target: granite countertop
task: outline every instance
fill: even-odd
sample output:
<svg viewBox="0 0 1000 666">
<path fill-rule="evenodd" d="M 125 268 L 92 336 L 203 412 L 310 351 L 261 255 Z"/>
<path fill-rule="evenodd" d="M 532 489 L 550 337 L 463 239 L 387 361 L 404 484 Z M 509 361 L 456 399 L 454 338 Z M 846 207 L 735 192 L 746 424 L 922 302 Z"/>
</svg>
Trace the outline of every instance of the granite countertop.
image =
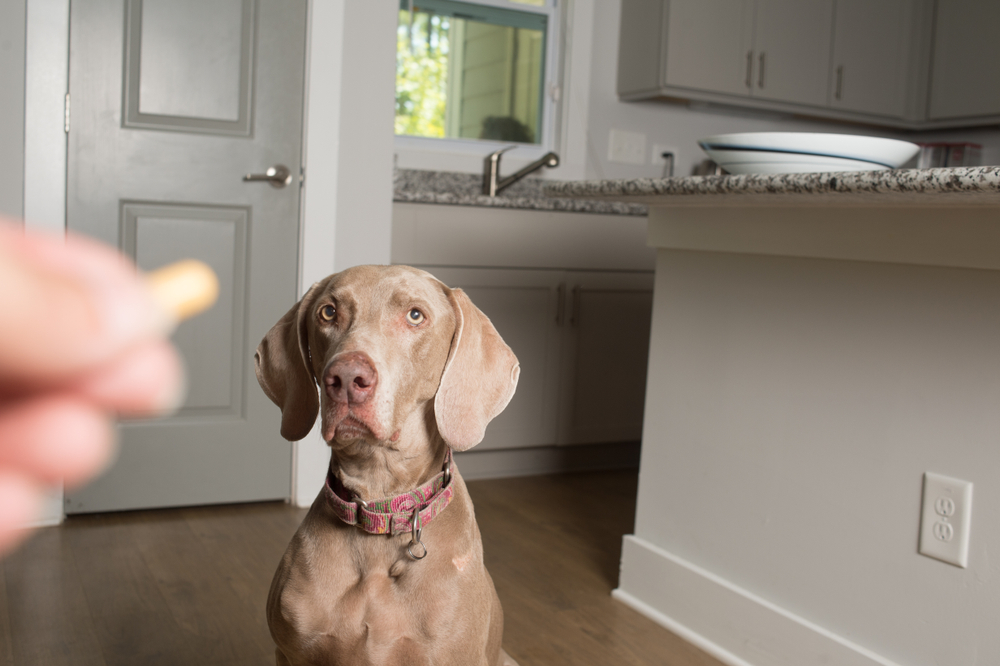
<svg viewBox="0 0 1000 666">
<path fill-rule="evenodd" d="M 680 177 L 660 179 L 609 180 L 547 183 L 543 190 L 548 196 L 634 202 L 670 206 L 716 206 L 841 204 L 846 205 L 930 205 L 964 206 L 1000 205 L 1000 167 L 971 167 L 818 173 L 723 175 Z"/>
<path fill-rule="evenodd" d="M 402 202 L 470 206 L 527 210 L 606 214 L 633 215 L 642 216 L 647 215 L 647 207 L 641 203 L 584 199 L 559 195 L 550 196 L 545 193 L 546 184 L 564 185 L 568 183 L 529 177 L 525 178 L 506 189 L 495 198 L 481 194 L 482 176 L 475 174 L 404 169 L 397 169 L 394 174 L 394 202 Z"/>
</svg>

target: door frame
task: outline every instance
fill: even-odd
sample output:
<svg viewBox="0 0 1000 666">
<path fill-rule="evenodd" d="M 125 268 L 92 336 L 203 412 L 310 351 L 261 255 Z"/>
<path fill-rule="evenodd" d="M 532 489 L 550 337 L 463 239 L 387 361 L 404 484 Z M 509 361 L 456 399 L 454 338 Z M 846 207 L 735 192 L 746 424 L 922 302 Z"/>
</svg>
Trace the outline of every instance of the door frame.
<svg viewBox="0 0 1000 666">
<path fill-rule="evenodd" d="M 357 263 L 390 263 L 393 150 L 393 134 L 379 130 L 392 127 L 396 14 L 391 3 L 371 3 L 348 0 L 308 1 L 303 163 L 306 175 L 327 186 L 310 192 L 307 178 L 300 203 L 298 280 L 300 296 L 315 281 L 335 271 Z M 26 229 L 64 233 L 66 229 L 67 136 L 65 129 L 65 102 L 68 86 L 70 0 L 26 0 L 24 217 Z M 299 506 L 309 506 L 325 475 L 330 450 L 315 431 L 304 440 L 292 444 L 292 501 Z M 40 514 L 31 526 L 54 525 L 63 522 L 63 487 L 55 487 L 47 496 Z M 343 53 L 360 45 L 372 47 L 376 55 L 383 42 L 390 44 L 385 55 L 373 58 L 369 66 L 357 68 L 357 57 L 345 71 Z M 351 150 L 349 168 L 339 169 L 341 148 L 351 149 L 350 137 L 365 136 L 365 151 Z M 364 210 L 364 238 L 357 237 L 355 221 L 358 210 Z M 366 100 L 341 107 L 340 99 Z M 382 80 L 382 87 L 372 87 L 372 80 Z M 342 30 L 346 22 L 352 23 L 352 31 Z M 385 30 L 390 19 L 393 30 Z"/>
</svg>

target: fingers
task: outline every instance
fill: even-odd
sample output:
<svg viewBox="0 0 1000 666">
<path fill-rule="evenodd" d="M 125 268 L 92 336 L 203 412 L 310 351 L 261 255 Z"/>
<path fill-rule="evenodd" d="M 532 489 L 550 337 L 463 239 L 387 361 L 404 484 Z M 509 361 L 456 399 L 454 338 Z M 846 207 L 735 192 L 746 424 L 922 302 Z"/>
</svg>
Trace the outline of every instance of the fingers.
<svg viewBox="0 0 1000 666">
<path fill-rule="evenodd" d="M 40 487 L 23 475 L 6 470 L 0 469 L 0 554 L 10 550 L 28 534 L 26 527 L 38 514 L 42 493 Z"/>
<path fill-rule="evenodd" d="M 111 363 L 96 370 L 77 382 L 68 386 L 67 390 L 101 408 L 128 416 L 155 416 L 171 412 L 179 407 L 185 393 L 185 384 L 183 368 L 178 354 L 171 345 L 163 341 L 155 341 L 130 350 L 120 358 Z"/>
<path fill-rule="evenodd" d="M 7 406 L 0 413 L 0 472 L 17 474 L 39 485 L 53 485 L 63 481 L 72 486 L 96 474 L 105 467 L 111 458 L 115 439 L 113 425 L 105 413 L 74 397 L 56 396 L 30 400 Z"/>
<path fill-rule="evenodd" d="M 0 379 L 10 382 L 55 383 L 108 361 L 126 348 L 145 340 L 163 337 L 173 324 L 172 317 L 156 304 L 134 267 L 114 250 L 72 235 L 66 239 L 34 234 L 25 235 L 3 224 L 0 228 L 0 310 L 5 314 L 0 320 Z"/>
</svg>

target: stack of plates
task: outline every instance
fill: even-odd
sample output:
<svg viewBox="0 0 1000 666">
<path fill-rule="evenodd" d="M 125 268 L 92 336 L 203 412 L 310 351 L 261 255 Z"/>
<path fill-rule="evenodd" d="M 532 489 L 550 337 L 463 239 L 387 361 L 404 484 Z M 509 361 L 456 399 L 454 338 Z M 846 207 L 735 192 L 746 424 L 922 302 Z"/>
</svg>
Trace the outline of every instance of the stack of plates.
<svg viewBox="0 0 1000 666">
<path fill-rule="evenodd" d="M 875 137 L 834 134 L 782 132 L 758 132 L 721 135 L 700 139 L 699 144 L 712 159 L 728 172 L 737 174 L 758 173 L 788 173 L 881 170 L 899 168 L 920 151 L 918 145 L 904 141 Z"/>
</svg>

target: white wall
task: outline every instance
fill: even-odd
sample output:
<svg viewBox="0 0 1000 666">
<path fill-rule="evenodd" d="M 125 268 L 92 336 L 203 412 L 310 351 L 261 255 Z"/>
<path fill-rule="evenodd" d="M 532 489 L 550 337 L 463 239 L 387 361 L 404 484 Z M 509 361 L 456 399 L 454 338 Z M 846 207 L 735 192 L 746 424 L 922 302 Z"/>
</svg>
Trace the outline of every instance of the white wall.
<svg viewBox="0 0 1000 666">
<path fill-rule="evenodd" d="M 313 283 L 334 272 L 359 264 L 390 264 L 391 237 L 395 60 L 395 31 L 398 9 L 394 2 L 362 0 L 315 0 L 310 7 L 311 14 L 308 57 L 303 215 L 300 293 L 304 294 Z M 322 487 L 330 458 L 329 448 L 316 429 L 295 445 L 293 468 L 293 501 L 300 506 L 308 506 Z"/>
</svg>

